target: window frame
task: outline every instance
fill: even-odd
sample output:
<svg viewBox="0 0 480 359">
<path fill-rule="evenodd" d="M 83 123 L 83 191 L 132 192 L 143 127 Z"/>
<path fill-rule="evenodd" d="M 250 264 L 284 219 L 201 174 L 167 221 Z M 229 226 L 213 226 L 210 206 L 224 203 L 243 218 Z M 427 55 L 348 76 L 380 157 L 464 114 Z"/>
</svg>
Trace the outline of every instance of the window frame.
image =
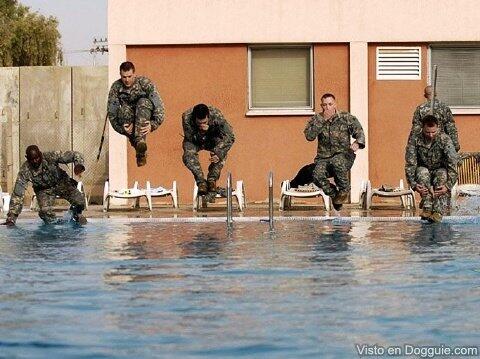
<svg viewBox="0 0 480 359">
<path fill-rule="evenodd" d="M 247 90 L 248 94 L 248 108 L 245 116 L 283 116 L 287 115 L 291 116 L 302 115 L 315 115 L 314 108 L 315 108 L 314 99 L 314 67 L 313 44 L 253 44 L 248 46 L 248 70 L 247 68 L 248 76 L 248 86 Z M 310 106 L 300 107 L 253 107 L 252 94 L 252 49 L 287 49 L 290 48 L 297 48 L 308 49 L 310 54 L 310 78 L 309 76 L 310 84 Z"/>
<path fill-rule="evenodd" d="M 451 49 L 458 48 L 477 48 L 480 52 L 480 43 L 438 43 L 434 44 L 429 44 L 427 53 L 428 59 L 427 79 L 427 83 L 433 85 L 432 80 L 432 72 L 433 68 L 432 59 L 432 48 L 447 48 Z M 462 106 L 448 105 L 454 115 L 476 115 L 480 114 L 480 99 L 479 104 L 475 106 Z"/>
</svg>

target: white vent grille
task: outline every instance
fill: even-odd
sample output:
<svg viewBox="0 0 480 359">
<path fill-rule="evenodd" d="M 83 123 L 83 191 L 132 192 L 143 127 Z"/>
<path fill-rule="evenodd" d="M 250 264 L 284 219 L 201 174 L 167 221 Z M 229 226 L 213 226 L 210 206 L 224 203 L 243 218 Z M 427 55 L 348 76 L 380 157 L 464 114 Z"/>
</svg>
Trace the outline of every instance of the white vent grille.
<svg viewBox="0 0 480 359">
<path fill-rule="evenodd" d="M 376 76 L 377 80 L 421 80 L 421 47 L 377 47 L 376 52 Z"/>
</svg>

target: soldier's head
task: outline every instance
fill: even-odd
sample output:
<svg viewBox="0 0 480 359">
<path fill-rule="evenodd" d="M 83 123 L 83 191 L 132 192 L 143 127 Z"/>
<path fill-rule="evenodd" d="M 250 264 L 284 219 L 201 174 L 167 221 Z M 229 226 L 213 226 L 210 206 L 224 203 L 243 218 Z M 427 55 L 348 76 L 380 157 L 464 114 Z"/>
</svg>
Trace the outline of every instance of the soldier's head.
<svg viewBox="0 0 480 359">
<path fill-rule="evenodd" d="M 435 116 L 431 115 L 427 115 L 422 118 L 422 131 L 425 138 L 430 141 L 434 139 L 438 132 L 438 120 Z"/>
<path fill-rule="evenodd" d="M 324 112 L 326 110 L 332 110 L 330 109 L 336 110 L 337 108 L 336 100 L 334 95 L 330 93 L 325 93 L 321 98 L 321 106 Z"/>
<path fill-rule="evenodd" d="M 135 67 L 133 63 L 129 61 L 125 61 L 127 62 L 123 62 L 120 66 L 120 74 L 121 80 L 125 87 L 130 87 L 133 85 L 135 78 Z"/>
<path fill-rule="evenodd" d="M 26 152 L 26 158 L 30 166 L 34 169 L 38 169 L 41 163 L 42 163 L 43 157 L 42 153 L 36 145 L 31 145 L 27 147 Z"/>
<path fill-rule="evenodd" d="M 198 104 L 196 105 L 195 105 L 192 111 L 192 115 L 199 130 L 202 131 L 207 131 L 209 127 L 208 123 L 209 119 L 209 111 L 208 107 L 204 104 Z"/>
<path fill-rule="evenodd" d="M 430 86 L 426 86 L 424 90 L 424 97 L 429 100 L 432 98 L 433 92 L 433 87 L 429 85 Z"/>
</svg>

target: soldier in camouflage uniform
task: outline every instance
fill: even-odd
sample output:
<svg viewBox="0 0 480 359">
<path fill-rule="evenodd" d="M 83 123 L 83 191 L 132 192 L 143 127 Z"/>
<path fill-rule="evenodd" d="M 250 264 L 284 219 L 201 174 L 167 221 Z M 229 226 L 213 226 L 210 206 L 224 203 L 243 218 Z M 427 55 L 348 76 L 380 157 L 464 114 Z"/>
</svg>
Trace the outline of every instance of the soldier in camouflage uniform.
<svg viewBox="0 0 480 359">
<path fill-rule="evenodd" d="M 305 136 L 308 141 L 312 141 L 318 138 L 318 146 L 313 173 L 314 181 L 324 192 L 332 198 L 333 205 L 336 210 L 340 210 L 342 206 L 346 201 L 351 188 L 350 184 L 349 173 L 356 157 L 355 153 L 359 148 L 363 149 L 365 146 L 365 136 L 361 125 L 356 117 L 347 112 L 338 112 L 334 95 L 327 93 L 322 96 L 321 100 L 322 112 L 312 117 L 308 122 L 304 131 Z M 334 175 L 335 185 L 331 184 L 328 179 L 329 173 Z M 351 144 L 351 136 L 356 140 Z"/>
<path fill-rule="evenodd" d="M 448 206 L 448 196 L 451 189 L 457 180 L 457 166 L 458 156 L 450 137 L 440 130 L 437 117 L 430 115 L 426 115 L 422 121 L 422 132 L 418 134 L 414 134 L 409 140 L 406 149 L 405 159 L 406 161 L 405 170 L 407 179 L 411 188 L 420 193 L 423 201 L 423 210 L 421 214 L 421 218 L 432 222 L 440 222 L 444 213 Z"/>
<path fill-rule="evenodd" d="M 460 147 L 456 125 L 451 111 L 448 106 L 437 99 L 434 99 L 434 115 L 438 121 L 439 130 L 447 134 L 451 139 L 457 152 L 459 151 Z M 432 86 L 427 86 L 424 90 L 424 97 L 426 98 L 426 102 L 418 106 L 415 111 L 412 121 L 412 127 L 410 137 L 414 135 L 422 132 L 422 121 L 423 117 L 430 113 L 431 105 L 431 101 L 433 94 Z"/>
<path fill-rule="evenodd" d="M 227 154 L 234 142 L 235 138 L 232 128 L 224 117 L 220 110 L 212 106 L 208 106 L 203 104 L 199 104 L 194 107 L 186 111 L 182 115 L 182 124 L 184 132 L 183 148 L 184 152 L 183 157 L 183 163 L 192 173 L 198 186 L 198 194 L 203 195 L 209 193 L 216 192 L 216 182 L 219 178 L 226 159 Z M 207 179 L 205 179 L 198 157 L 199 150 L 206 150 L 210 151 L 210 164 L 208 168 L 208 172 Z"/>
<path fill-rule="evenodd" d="M 85 207 L 84 196 L 76 187 L 76 181 L 70 178 L 64 170 L 59 167 L 59 164 L 63 164 L 74 163 L 74 173 L 79 176 L 85 169 L 82 156 L 79 152 L 73 151 L 58 151 L 42 153 L 36 145 L 27 146 L 26 153 L 27 160 L 23 163 L 18 174 L 10 202 L 10 207 L 5 225 L 14 225 L 18 216 L 22 211 L 24 195 L 29 182 L 31 182 L 40 208 L 39 213 L 40 218 L 46 223 L 51 223 L 55 221 L 56 217 L 52 209 L 56 195 L 70 202 L 74 221 L 83 224 L 87 223 L 85 217 L 81 214 Z"/>
<path fill-rule="evenodd" d="M 128 137 L 131 144 L 136 150 L 136 154 L 137 166 L 142 166 L 146 164 L 146 153 L 147 149 L 146 140 L 146 135 L 150 132 L 155 130 L 160 126 L 164 119 L 164 105 L 155 86 L 148 78 L 135 75 L 135 68 L 133 63 L 127 61 L 120 65 L 120 74 L 121 78 L 113 83 L 110 90 L 108 98 L 108 117 L 113 128 L 119 133 Z"/>
</svg>

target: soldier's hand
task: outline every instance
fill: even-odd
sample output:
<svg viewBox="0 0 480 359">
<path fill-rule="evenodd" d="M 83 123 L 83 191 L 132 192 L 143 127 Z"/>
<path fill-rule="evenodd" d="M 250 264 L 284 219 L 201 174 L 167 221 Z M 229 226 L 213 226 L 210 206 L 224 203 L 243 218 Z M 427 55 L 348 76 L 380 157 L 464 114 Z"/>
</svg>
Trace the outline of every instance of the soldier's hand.
<svg viewBox="0 0 480 359">
<path fill-rule="evenodd" d="M 427 195 L 429 191 L 427 187 L 420 184 L 416 184 L 415 189 L 422 197 Z"/>
<path fill-rule="evenodd" d="M 444 185 L 440 186 L 435 187 L 434 191 L 434 195 L 437 196 L 441 196 L 445 195 L 448 191 L 448 188 Z"/>
<path fill-rule="evenodd" d="M 150 131 L 151 133 L 151 124 L 150 122 L 146 122 L 146 125 L 140 128 L 140 133 L 142 136 L 147 135 Z"/>
<path fill-rule="evenodd" d="M 211 158 L 210 156 L 210 161 L 213 163 L 218 163 L 220 160 L 218 156 L 213 152 L 210 152 Z"/>
<path fill-rule="evenodd" d="M 1 223 L 1 225 L 5 225 L 9 227 L 11 227 L 15 225 L 15 220 L 12 218 L 11 217 L 7 217 L 6 221 L 3 223 Z"/>
<path fill-rule="evenodd" d="M 328 108 L 323 111 L 323 115 L 324 119 L 328 120 L 329 119 L 333 116 L 336 112 L 335 108 Z"/>
<path fill-rule="evenodd" d="M 351 148 L 353 152 L 355 152 L 359 149 L 359 145 L 357 141 L 355 141 L 351 144 L 350 148 Z"/>
<path fill-rule="evenodd" d="M 133 133 L 133 123 L 129 123 L 131 124 L 124 124 L 123 126 L 126 133 L 130 135 Z"/>
<path fill-rule="evenodd" d="M 74 174 L 78 176 L 79 176 L 85 171 L 85 167 L 81 164 L 76 164 L 74 167 Z"/>
</svg>

